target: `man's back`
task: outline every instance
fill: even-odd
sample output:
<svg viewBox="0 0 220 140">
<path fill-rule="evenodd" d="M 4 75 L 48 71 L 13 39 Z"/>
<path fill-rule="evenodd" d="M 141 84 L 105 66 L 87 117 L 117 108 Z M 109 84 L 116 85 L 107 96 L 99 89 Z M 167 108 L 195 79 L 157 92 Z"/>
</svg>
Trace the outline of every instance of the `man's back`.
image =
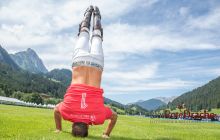
<svg viewBox="0 0 220 140">
<path fill-rule="evenodd" d="M 73 67 L 72 71 L 73 75 L 72 76 L 72 80 L 71 84 L 85 84 L 90 86 L 94 86 L 95 87 L 100 88 L 101 79 L 102 73 L 103 72 L 98 69 L 93 67 L 83 66 L 79 66 L 77 67 Z"/>
</svg>

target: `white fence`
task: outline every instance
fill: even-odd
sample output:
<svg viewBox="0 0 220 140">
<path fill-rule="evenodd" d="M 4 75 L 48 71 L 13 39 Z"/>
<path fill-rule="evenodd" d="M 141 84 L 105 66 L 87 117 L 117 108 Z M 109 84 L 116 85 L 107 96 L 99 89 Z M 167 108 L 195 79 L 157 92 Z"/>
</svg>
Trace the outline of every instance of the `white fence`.
<svg viewBox="0 0 220 140">
<path fill-rule="evenodd" d="M 0 96 L 0 104 L 7 104 L 14 105 L 25 106 L 32 107 L 47 108 L 53 108 L 56 106 L 51 104 L 47 104 L 41 105 L 43 104 L 38 104 L 34 103 L 26 102 L 13 98 L 6 97 Z"/>
</svg>

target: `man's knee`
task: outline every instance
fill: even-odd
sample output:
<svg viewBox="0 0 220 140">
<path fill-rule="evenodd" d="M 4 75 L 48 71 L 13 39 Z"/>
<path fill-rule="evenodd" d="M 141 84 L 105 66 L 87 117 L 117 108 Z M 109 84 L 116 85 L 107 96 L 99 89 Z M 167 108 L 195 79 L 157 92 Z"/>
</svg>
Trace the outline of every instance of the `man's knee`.
<svg viewBox="0 0 220 140">
<path fill-rule="evenodd" d="M 54 108 L 54 113 L 60 113 L 59 110 L 59 108 L 60 104 L 57 104 Z"/>
<path fill-rule="evenodd" d="M 112 111 L 112 114 L 111 119 L 116 120 L 117 120 L 118 116 L 116 112 Z"/>
</svg>

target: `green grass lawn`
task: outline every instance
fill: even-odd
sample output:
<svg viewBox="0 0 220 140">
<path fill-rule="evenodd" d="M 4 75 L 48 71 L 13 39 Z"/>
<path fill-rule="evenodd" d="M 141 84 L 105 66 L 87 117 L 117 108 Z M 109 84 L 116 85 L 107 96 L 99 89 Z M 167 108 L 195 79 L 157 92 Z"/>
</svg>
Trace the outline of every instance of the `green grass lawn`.
<svg viewBox="0 0 220 140">
<path fill-rule="evenodd" d="M 111 140 L 220 140 L 220 123 L 208 123 L 202 122 L 197 123 L 188 121 L 188 122 L 173 120 L 165 120 L 145 118 L 137 117 L 123 116 L 119 116 L 117 124 L 111 135 Z M 71 123 L 63 120 L 63 131 L 59 134 L 53 133 L 54 129 L 53 110 L 49 109 L 45 109 L 24 107 L 4 105 L 0 105 L 0 139 L 31 140 L 67 140 L 80 139 L 72 137 L 71 133 Z M 92 140 L 101 139 L 101 135 L 103 131 L 107 124 L 106 122 L 104 125 L 98 126 L 91 126 L 89 132 L 89 137 L 83 140 Z"/>
<path fill-rule="evenodd" d="M 220 109 L 212 109 L 210 112 L 212 113 L 219 114 L 220 114 Z"/>
</svg>

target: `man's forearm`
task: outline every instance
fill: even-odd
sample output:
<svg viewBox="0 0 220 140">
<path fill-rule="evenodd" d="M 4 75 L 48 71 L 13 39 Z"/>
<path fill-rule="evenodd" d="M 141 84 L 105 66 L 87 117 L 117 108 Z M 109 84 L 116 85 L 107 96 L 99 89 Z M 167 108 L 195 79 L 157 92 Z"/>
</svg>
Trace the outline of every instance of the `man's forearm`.
<svg viewBox="0 0 220 140">
<path fill-rule="evenodd" d="M 56 129 L 61 131 L 62 129 L 62 121 L 61 123 L 62 120 L 60 112 L 59 112 L 55 110 L 54 112 L 54 116 L 56 127 Z"/>
<path fill-rule="evenodd" d="M 104 134 L 109 136 L 117 121 L 117 115 L 115 112 L 110 120 L 108 125 L 104 133 Z"/>
</svg>

